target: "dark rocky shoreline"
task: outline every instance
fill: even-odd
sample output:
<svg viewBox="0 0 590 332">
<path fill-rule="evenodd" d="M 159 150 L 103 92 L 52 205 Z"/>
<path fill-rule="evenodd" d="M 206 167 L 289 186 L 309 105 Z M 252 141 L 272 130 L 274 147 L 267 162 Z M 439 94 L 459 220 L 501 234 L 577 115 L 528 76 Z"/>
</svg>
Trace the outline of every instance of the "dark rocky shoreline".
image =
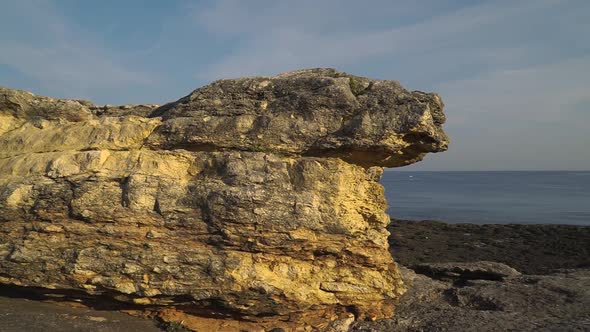
<svg viewBox="0 0 590 332">
<path fill-rule="evenodd" d="M 590 331 L 590 227 L 554 225 L 494 225 L 450 224 L 433 221 L 413 221 L 393 220 L 389 227 L 391 251 L 402 272 L 409 291 L 403 296 L 394 319 L 371 322 L 355 322 L 350 329 L 354 331 L 481 331 L 515 330 L 522 331 Z M 140 329 L 144 330 L 155 329 L 155 325 L 144 320 L 122 314 L 90 309 L 67 309 L 59 305 L 9 297 L 0 290 L 0 317 L 7 318 L 0 326 L 0 331 L 38 330 L 33 324 L 40 328 L 51 326 L 61 331 L 115 331 Z M 426 275 L 414 272 L 424 266 L 451 271 L 451 278 L 442 278 L 435 274 Z M 488 263 L 482 269 L 480 261 L 500 262 L 521 272 L 523 274 L 508 274 L 502 277 L 492 277 L 510 268 L 502 264 Z M 465 265 L 476 271 L 483 269 L 492 270 L 491 274 L 465 273 Z"/>
<path fill-rule="evenodd" d="M 546 274 L 559 269 L 584 268 L 590 267 L 590 227 L 562 225 L 486 224 L 452 224 L 436 221 L 421 221 L 393 220 L 388 228 L 391 233 L 389 240 L 391 253 L 397 263 L 410 268 L 419 263 L 492 261 L 504 263 L 526 274 Z"/>
<path fill-rule="evenodd" d="M 410 290 L 401 298 L 395 318 L 372 322 L 355 322 L 351 328 L 355 331 L 590 331 L 590 227 L 555 225 L 495 225 L 449 224 L 433 221 L 411 221 L 393 220 L 389 227 L 391 252 L 397 263 L 406 266 L 401 268 L 404 281 Z"/>
</svg>

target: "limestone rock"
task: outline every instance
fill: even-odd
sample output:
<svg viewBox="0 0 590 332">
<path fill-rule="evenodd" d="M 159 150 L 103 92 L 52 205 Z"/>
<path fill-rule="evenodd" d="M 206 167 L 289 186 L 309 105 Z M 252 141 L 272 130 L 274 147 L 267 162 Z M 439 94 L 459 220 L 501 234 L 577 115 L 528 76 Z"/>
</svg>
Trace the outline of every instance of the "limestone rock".
<svg viewBox="0 0 590 332">
<path fill-rule="evenodd" d="M 156 109 L 151 116 L 163 116 L 164 124 L 157 128 L 148 141 L 151 146 L 164 149 L 183 148 L 190 150 L 237 150 L 270 152 L 283 155 L 337 157 L 358 165 L 395 167 L 406 165 L 421 160 L 426 153 L 444 151 L 448 145 L 448 139 L 440 127 L 445 121 L 442 101 L 437 94 L 405 91 L 397 81 L 374 80 L 350 75 L 330 69 L 314 69 L 291 72 L 272 77 L 261 77 L 221 80 L 196 90 L 178 101 Z"/>
<path fill-rule="evenodd" d="M 272 328 L 276 322 L 297 321 L 319 329 L 349 321 L 351 312 L 358 320 L 391 317 L 396 301 L 405 290 L 397 268 L 388 252 L 386 203 L 379 179 L 383 166 L 399 166 L 420 160 L 425 153 L 445 150 L 448 142 L 441 128 L 444 119 L 441 99 L 434 94 L 406 91 L 396 82 L 365 79 L 326 69 L 314 69 L 268 77 L 218 81 L 197 90 L 178 101 L 156 109 L 154 105 L 96 106 L 89 102 L 41 97 L 22 91 L 0 88 L 0 283 L 51 290 L 83 297 L 96 296 L 176 317 L 184 314 L 264 322 L 264 328 Z"/>
<path fill-rule="evenodd" d="M 451 280 L 471 280 L 475 279 L 488 280 L 502 280 L 506 278 L 521 276 L 521 273 L 509 266 L 503 263 L 487 261 L 469 262 L 468 263 L 462 262 L 438 263 L 423 263 L 413 266 L 413 269 L 417 272 L 436 279 Z"/>
</svg>

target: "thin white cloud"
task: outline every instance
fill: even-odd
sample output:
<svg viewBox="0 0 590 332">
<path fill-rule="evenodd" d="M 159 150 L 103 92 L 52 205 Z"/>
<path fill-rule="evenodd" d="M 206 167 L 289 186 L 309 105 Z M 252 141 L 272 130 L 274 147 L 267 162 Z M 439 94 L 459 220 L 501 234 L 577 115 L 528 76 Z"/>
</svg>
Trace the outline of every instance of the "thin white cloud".
<svg viewBox="0 0 590 332">
<path fill-rule="evenodd" d="M 262 6 L 260 2 L 251 2 L 228 0 L 216 2 L 214 8 L 204 9 L 200 8 L 195 15 L 197 21 L 214 33 L 222 35 L 239 35 L 241 43 L 234 52 L 212 65 L 203 75 L 208 79 L 259 74 L 269 74 L 296 68 L 324 66 L 345 66 L 363 62 L 369 62 L 376 57 L 411 56 L 428 52 L 437 52 L 458 47 L 468 42 L 480 45 L 485 44 L 485 40 L 478 40 L 478 34 L 472 32 L 492 28 L 508 18 L 527 15 L 540 8 L 550 7 L 561 2 L 556 0 L 496 1 L 449 12 L 439 15 L 435 12 L 420 21 L 398 26 L 396 20 L 402 21 L 407 13 L 415 14 L 435 6 L 436 2 L 407 3 L 403 6 L 392 2 L 369 5 L 362 3 L 363 8 L 356 8 L 349 3 L 301 1 L 295 8 L 284 2 L 264 2 L 268 7 Z M 390 27 L 367 29 L 363 25 L 370 26 L 371 15 L 380 17 L 380 11 L 391 12 Z M 362 24 L 356 24 L 355 15 L 363 17 Z M 338 20 L 347 16 L 347 21 Z"/>
<path fill-rule="evenodd" d="M 565 114 L 575 106 L 590 98 L 590 76 L 586 73 L 590 72 L 590 57 L 563 61 L 555 63 L 531 66 L 523 68 L 500 70 L 488 73 L 476 78 L 447 82 L 436 87 L 445 97 L 450 120 L 459 119 L 473 123 L 486 112 L 486 118 L 493 117 L 500 119 L 508 119 L 512 114 L 516 118 L 522 118 L 535 119 L 539 121 L 548 121 L 563 120 Z"/>
<path fill-rule="evenodd" d="M 590 119 L 590 108 L 580 110 L 581 105 L 587 105 L 590 98 L 590 75 L 590 57 L 512 70 L 502 70 L 485 74 L 477 78 L 444 83 L 436 88 L 445 98 L 447 119 L 446 130 L 452 141 L 449 151 L 429 157 L 426 162 L 408 169 L 463 170 L 525 170 L 538 169 L 579 170 L 590 169 L 590 151 L 587 147 L 589 142 L 587 124 Z"/>
<path fill-rule="evenodd" d="M 120 55 L 105 47 L 101 47 L 99 42 L 93 39 L 91 34 L 85 32 L 82 27 L 75 26 L 57 12 L 50 1 L 23 1 L 10 4 L 11 8 L 7 13 L 14 17 L 19 17 L 26 22 L 25 26 L 30 30 L 28 34 L 5 30 L 0 36 L 2 47 L 0 54 L 0 64 L 7 66 L 37 81 L 44 86 L 49 93 L 70 97 L 88 97 L 93 95 L 92 91 L 98 89 L 108 89 L 119 88 L 129 84 L 149 84 L 153 80 L 145 73 L 132 70 L 119 61 Z"/>
</svg>

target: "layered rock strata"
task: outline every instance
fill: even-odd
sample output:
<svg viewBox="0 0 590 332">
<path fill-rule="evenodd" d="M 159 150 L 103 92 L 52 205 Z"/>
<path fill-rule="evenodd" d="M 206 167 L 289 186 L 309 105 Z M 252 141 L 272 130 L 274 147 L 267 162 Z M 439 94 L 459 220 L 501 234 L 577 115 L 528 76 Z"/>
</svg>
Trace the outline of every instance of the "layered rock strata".
<svg viewBox="0 0 590 332">
<path fill-rule="evenodd" d="M 155 105 L 98 106 L 86 101 L 55 99 L 4 88 L 0 88 L 0 283 L 104 297 L 154 311 L 176 310 L 185 313 L 256 321 L 278 316 L 282 321 L 297 320 L 310 311 L 331 319 L 352 314 L 358 319 L 391 317 L 396 299 L 405 291 L 398 270 L 388 252 L 386 203 L 379 180 L 383 167 L 401 166 L 421 160 L 426 153 L 446 150 L 448 140 L 441 127 L 444 121 L 442 100 L 435 94 L 404 90 L 397 82 L 356 77 L 330 69 L 313 69 L 287 73 L 276 76 L 221 80 L 201 88 L 175 102 L 159 107 Z"/>
</svg>

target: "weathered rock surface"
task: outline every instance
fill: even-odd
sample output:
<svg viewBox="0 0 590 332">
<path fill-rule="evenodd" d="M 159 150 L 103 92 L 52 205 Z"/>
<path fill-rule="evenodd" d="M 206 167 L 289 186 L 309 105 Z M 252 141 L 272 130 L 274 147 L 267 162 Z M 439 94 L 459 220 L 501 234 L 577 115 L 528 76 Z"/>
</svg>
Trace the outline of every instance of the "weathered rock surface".
<svg viewBox="0 0 590 332">
<path fill-rule="evenodd" d="M 329 69 L 302 70 L 271 77 L 217 81 L 175 102 L 156 109 L 156 105 L 97 106 L 85 101 L 53 99 L 10 89 L 0 88 L 0 283 L 94 296 L 101 295 L 148 310 L 262 321 L 264 329 L 280 325 L 268 317 L 315 326 L 312 317 L 319 317 L 321 322 L 340 318 L 345 321 L 353 314 L 360 319 L 390 317 L 395 303 L 405 289 L 388 250 L 386 204 L 379 179 L 383 166 L 400 166 L 420 160 L 425 153 L 445 150 L 448 142 L 440 126 L 444 121 L 441 101 L 438 95 L 406 91 L 396 82 L 355 77 Z"/>
<path fill-rule="evenodd" d="M 402 266 L 400 270 L 408 291 L 402 296 L 394 319 L 352 323 L 352 330 L 380 332 L 399 331 L 586 331 L 590 329 L 590 298 L 588 294 L 590 274 L 587 268 L 557 270 L 547 275 L 522 275 L 495 281 L 480 279 L 472 279 L 461 282 L 442 282 L 414 272 Z M 497 261 L 521 255 L 524 248 L 537 253 L 531 264 L 522 264 L 520 260 L 511 261 L 526 270 L 542 270 L 556 255 L 564 261 L 571 260 L 572 252 L 587 250 L 589 242 L 587 227 L 576 227 L 573 233 L 571 227 L 551 225 L 448 225 L 444 229 L 441 222 L 405 222 L 405 230 L 411 234 L 411 230 L 422 233 L 421 241 L 417 236 L 406 250 L 420 257 L 419 242 L 423 245 L 432 245 L 432 240 L 448 244 L 447 236 L 455 237 L 458 245 L 466 240 L 458 235 L 469 233 L 469 238 L 485 235 L 491 242 L 507 238 L 504 230 L 512 236 L 512 252 L 506 252 L 509 248 L 488 252 L 486 258 Z M 2 320 L 1 331 L 42 331 L 59 329 L 65 331 L 126 331 L 149 327 L 149 322 L 114 315 L 108 312 L 84 309 L 70 309 L 55 305 L 1 297 L 16 294 L 22 297 L 22 288 L 15 292 L 15 287 L 0 287 L 0 316 Z M 170 310 L 163 313 L 173 320 L 191 319 L 198 331 L 225 330 L 229 331 L 254 330 L 251 323 L 181 316 L 179 312 Z M 455 246 L 438 251 L 433 262 L 445 262 L 449 267 L 455 264 L 450 262 L 457 254 Z M 557 237 L 567 240 L 570 245 L 566 250 L 543 254 L 543 248 Z M 331 322 L 327 321 L 321 326 L 330 331 L 346 331 L 351 322 L 350 317 Z M 462 262 L 459 266 L 480 265 L 477 250 L 484 250 L 477 245 L 470 249 L 472 262 Z M 398 253 L 404 248 L 397 245 L 399 233 L 389 238 Z M 434 232 L 425 237 L 423 231 L 426 224 Z M 587 257 L 577 256 L 578 262 L 583 263 Z M 107 319 L 103 322 L 91 320 L 102 317 Z M 551 256 L 551 260 L 543 259 L 544 254 Z M 8 295 L 2 288 L 12 290 Z M 40 299 L 32 293 L 30 298 Z M 491 226 L 495 232 L 488 232 Z M 402 222 L 396 221 L 397 227 Z"/>
<path fill-rule="evenodd" d="M 502 280 L 508 277 L 514 277 L 522 274 L 508 265 L 496 262 L 484 261 L 478 261 L 480 262 L 465 263 L 461 262 L 443 263 L 424 263 L 413 266 L 413 270 L 421 274 L 423 274 L 435 279 L 461 281 L 477 279 L 488 280 Z"/>
<path fill-rule="evenodd" d="M 494 281 L 478 279 L 460 285 L 436 280 L 402 267 L 402 276 L 409 290 L 402 296 L 394 318 L 372 322 L 354 322 L 351 331 L 478 331 L 587 331 L 590 327 L 590 270 L 586 269 L 567 270 L 548 275 L 521 275 Z"/>
<path fill-rule="evenodd" d="M 148 140 L 150 146 L 167 149 L 182 148 L 189 150 L 227 150 L 260 151 L 289 156 L 293 155 L 326 157 L 333 156 L 359 165 L 392 167 L 410 164 L 420 160 L 427 152 L 438 152 L 446 150 L 449 140 L 440 127 L 445 121 L 442 100 L 435 94 L 404 90 L 398 82 L 377 80 L 353 76 L 330 69 L 315 69 L 285 73 L 271 78 L 265 77 L 246 78 L 235 80 L 222 80 L 196 90 L 186 97 L 155 110 L 150 116 L 162 116 L 165 122 L 155 130 Z"/>
</svg>

